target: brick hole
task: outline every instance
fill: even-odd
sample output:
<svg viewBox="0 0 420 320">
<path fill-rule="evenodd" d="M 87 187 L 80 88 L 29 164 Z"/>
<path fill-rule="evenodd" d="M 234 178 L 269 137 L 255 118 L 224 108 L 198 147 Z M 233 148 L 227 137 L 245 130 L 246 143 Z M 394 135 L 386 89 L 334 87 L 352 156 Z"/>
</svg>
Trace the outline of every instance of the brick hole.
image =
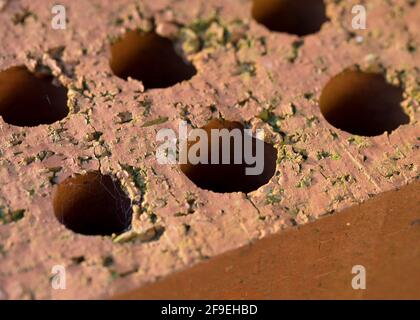
<svg viewBox="0 0 420 320">
<path fill-rule="evenodd" d="M 67 89 L 57 84 L 55 79 L 49 75 L 41 73 L 32 73 L 24 66 L 15 66 L 0 72 L 0 114 L 6 123 L 17 126 L 27 126 L 31 127 L 46 124 L 51 124 L 66 117 L 69 111 L 67 105 Z"/>
<path fill-rule="evenodd" d="M 326 15 L 326 7 L 323 0 L 254 0 L 252 10 L 252 17 L 259 23 L 263 25 L 272 31 L 281 32 L 302 36 L 308 35 L 318 32 L 321 28 L 321 27 L 328 19 Z"/>
<path fill-rule="evenodd" d="M 248 193 L 257 189 L 268 182 L 275 173 L 277 156 L 277 150 L 271 145 L 264 142 L 264 169 L 262 173 L 258 175 L 246 175 L 245 169 L 248 165 L 244 162 L 244 155 L 242 153 L 242 164 L 235 164 L 233 160 L 234 158 L 234 143 L 232 138 L 230 141 L 230 163 L 226 164 L 210 164 L 211 158 L 211 152 L 207 151 L 211 149 L 211 129 L 226 129 L 230 132 L 235 129 L 239 129 L 242 134 L 242 152 L 244 153 L 244 138 L 243 140 L 244 128 L 240 122 L 232 122 L 224 120 L 213 119 L 207 125 L 202 128 L 206 131 L 208 139 L 208 146 L 206 154 L 209 164 L 191 164 L 190 162 L 180 165 L 182 172 L 193 182 L 200 188 L 220 193 L 241 192 Z M 220 137 L 219 142 L 219 160 L 221 163 L 222 145 L 222 140 Z M 187 150 L 200 140 L 189 142 Z M 255 155 L 255 143 L 257 138 L 253 137 L 253 155 Z"/>
<path fill-rule="evenodd" d="M 320 108 L 323 115 L 328 122 L 335 127 L 353 134 L 364 136 L 374 136 L 383 134 L 385 131 L 390 132 L 398 128 L 400 125 L 409 123 L 409 118 L 400 105 L 403 100 L 403 93 L 402 89 L 387 82 L 385 78 L 381 74 L 350 70 L 346 70 L 332 78 L 323 89 L 320 99 Z"/>
<path fill-rule="evenodd" d="M 122 233 L 131 226 L 131 221 L 132 213 L 130 200 L 121 188 L 120 184 L 107 175 L 103 175 L 95 171 L 89 173 L 68 178 L 58 185 L 54 192 L 53 199 L 53 206 L 56 218 L 69 229 L 77 233 L 87 235 L 103 235 L 103 236 Z"/>
<path fill-rule="evenodd" d="M 174 46 L 171 40 L 162 37 L 153 32 L 144 33 L 137 31 L 129 31 L 120 39 L 111 46 L 111 54 L 110 67 L 115 75 L 125 80 L 129 77 L 142 81 L 145 89 L 160 88 L 166 88 L 193 77 L 196 73 L 195 67 L 191 64 L 185 61 L 181 56 L 176 53 Z"/>
</svg>

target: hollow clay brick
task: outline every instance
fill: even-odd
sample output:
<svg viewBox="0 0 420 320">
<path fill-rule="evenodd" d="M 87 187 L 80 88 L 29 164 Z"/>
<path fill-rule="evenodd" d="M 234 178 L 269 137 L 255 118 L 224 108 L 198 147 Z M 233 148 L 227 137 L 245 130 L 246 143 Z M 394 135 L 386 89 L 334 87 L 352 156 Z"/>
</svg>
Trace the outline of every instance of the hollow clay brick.
<svg viewBox="0 0 420 320">
<path fill-rule="evenodd" d="M 30 127 L 13 126 L 0 119 L 0 200 L 2 214 L 11 216 L 0 225 L 0 298 L 16 299 L 104 298 L 128 291 L 193 266 L 202 261 L 275 234 L 334 215 L 383 192 L 397 189 L 419 178 L 419 172 L 420 34 L 420 1 L 392 1 L 372 0 L 366 4 L 368 15 L 367 30 L 351 30 L 352 6 L 359 1 L 326 1 L 328 20 L 319 31 L 301 38 L 291 34 L 272 32 L 251 18 L 251 1 L 200 0 L 108 1 L 60 1 L 67 9 L 68 22 L 65 30 L 54 30 L 51 26 L 53 0 L 15 1 L 2 0 L 0 4 L 0 71 L 24 64 L 30 71 L 45 70 L 55 77 L 68 91 L 69 114 L 58 122 Z M 177 129 L 181 119 L 201 128 L 211 119 L 219 117 L 248 124 L 252 129 L 265 129 L 265 141 L 274 145 L 278 151 L 276 172 L 267 184 L 250 193 L 217 193 L 200 189 L 184 175 L 178 165 L 159 165 L 156 159 L 156 132 L 163 127 Z M 384 74 L 388 82 L 403 88 L 403 109 L 409 121 L 392 132 L 370 137 L 356 136 L 334 127 L 325 120 L 318 106 L 322 90 L 329 80 L 347 68 L 356 66 L 366 72 L 373 70 Z M 91 236 L 78 234 L 68 229 L 56 219 L 53 208 L 53 195 L 57 185 L 69 177 L 95 170 L 114 178 L 132 201 L 132 230 L 113 236 Z M 170 87 L 144 90 L 141 81 L 116 77 L 110 68 L 111 44 L 133 28 L 147 32 L 154 30 L 173 41 L 177 50 L 193 63 L 197 71 L 191 79 Z M 54 265 L 65 265 L 67 290 L 54 290 L 51 286 L 51 271 Z"/>
</svg>

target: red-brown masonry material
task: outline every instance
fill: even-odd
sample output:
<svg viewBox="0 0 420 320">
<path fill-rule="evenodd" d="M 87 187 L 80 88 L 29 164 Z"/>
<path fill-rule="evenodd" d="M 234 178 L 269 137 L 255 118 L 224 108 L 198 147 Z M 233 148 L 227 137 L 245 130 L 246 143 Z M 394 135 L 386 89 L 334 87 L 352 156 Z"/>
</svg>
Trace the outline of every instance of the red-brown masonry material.
<svg viewBox="0 0 420 320">
<path fill-rule="evenodd" d="M 26 65 L 30 71 L 47 68 L 68 91 L 69 116 L 58 122 L 31 128 L 12 126 L 0 119 L 0 205 L 13 210 L 25 209 L 24 217 L 19 221 L 0 225 L 0 295 L 5 298 L 101 298 L 129 290 L 191 266 L 201 261 L 296 226 L 304 224 L 364 201 L 372 196 L 413 182 L 419 174 L 419 104 L 420 52 L 411 48 L 419 44 L 420 5 L 413 6 L 402 0 L 392 6 L 381 0 L 368 1 L 368 29 L 351 32 L 351 7 L 359 1 L 326 2 L 329 19 L 317 33 L 306 36 L 301 42 L 295 35 L 271 32 L 251 19 L 251 1 L 172 1 L 168 0 L 142 1 L 138 7 L 134 1 L 60 1 L 67 7 L 68 21 L 67 30 L 53 30 L 50 25 L 52 1 L 1 1 L 0 12 L 0 72 L 16 65 Z M 232 121 L 247 121 L 252 128 L 265 128 L 267 141 L 279 150 L 276 173 L 269 183 L 246 196 L 242 193 L 219 194 L 199 189 L 176 166 L 160 166 L 156 160 L 156 131 L 161 128 L 177 128 L 179 121 L 186 119 L 195 126 L 202 127 L 211 119 L 219 116 Z M 406 87 L 403 106 L 411 121 L 391 133 L 368 138 L 358 137 L 332 127 L 322 116 L 318 104 L 321 91 L 331 78 L 354 64 L 365 70 L 375 70 L 385 74 L 389 82 Z M 97 170 L 118 180 L 133 202 L 133 231 L 118 238 L 83 236 L 66 229 L 54 216 L 52 201 L 54 186 L 73 174 Z M 175 46 L 197 68 L 197 74 L 190 80 L 165 89 L 144 90 L 140 81 L 115 77 L 109 65 L 110 43 L 130 29 L 150 30 L 153 26 L 152 16 L 161 35 L 174 37 Z M 67 272 L 67 290 L 53 290 L 50 283 L 51 269 L 55 265 L 65 265 Z M 204 34 L 198 34 L 196 20 L 206 21 Z M 205 46 L 196 46 L 196 36 L 205 42 Z M 232 36 L 225 40 L 225 27 Z"/>
<path fill-rule="evenodd" d="M 253 243 L 198 264 L 181 272 L 177 272 L 154 283 L 114 297 L 120 299 L 420 299 L 419 280 L 420 250 L 417 245 L 420 238 L 420 210 L 419 181 L 397 190 L 384 193 L 360 205 L 353 206 L 333 216 L 259 240 Z M 363 266 L 366 276 L 365 289 L 355 290 L 351 284 L 357 273 L 352 270 L 354 266 Z"/>
</svg>

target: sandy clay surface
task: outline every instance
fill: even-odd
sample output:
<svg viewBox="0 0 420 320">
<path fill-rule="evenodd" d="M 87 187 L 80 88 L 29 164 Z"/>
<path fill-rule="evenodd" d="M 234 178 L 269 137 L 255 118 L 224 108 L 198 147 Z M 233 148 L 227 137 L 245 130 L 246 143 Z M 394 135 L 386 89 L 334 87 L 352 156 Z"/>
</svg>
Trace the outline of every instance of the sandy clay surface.
<svg viewBox="0 0 420 320">
<path fill-rule="evenodd" d="M 384 192 L 402 187 L 418 179 L 420 160 L 419 104 L 420 100 L 420 2 L 414 0 L 364 1 L 368 15 L 366 30 L 352 30 L 352 7 L 361 1 L 320 1 L 309 13 L 303 0 L 278 11 L 266 0 L 257 5 L 248 0 L 182 0 L 60 1 L 66 8 L 67 19 L 66 30 L 54 30 L 51 25 L 53 1 L 0 0 L 0 299 L 106 298 L 145 285 L 223 253 L 332 215 Z M 215 126 L 239 125 L 265 131 L 267 170 L 254 180 L 243 176 L 240 171 L 217 167 L 197 167 L 159 164 L 156 159 L 158 129 L 177 129 L 182 120 L 192 128 L 206 126 L 213 118 Z M 57 265 L 65 266 L 66 290 L 52 289 L 52 268 Z"/>
</svg>

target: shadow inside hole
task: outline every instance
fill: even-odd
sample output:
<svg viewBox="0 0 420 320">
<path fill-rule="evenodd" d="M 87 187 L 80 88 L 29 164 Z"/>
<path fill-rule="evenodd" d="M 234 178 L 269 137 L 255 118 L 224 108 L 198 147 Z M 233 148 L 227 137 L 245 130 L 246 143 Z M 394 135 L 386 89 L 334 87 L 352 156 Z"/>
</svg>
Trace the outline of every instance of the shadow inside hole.
<svg viewBox="0 0 420 320">
<path fill-rule="evenodd" d="M 190 162 L 180 165 L 182 172 L 193 182 L 199 187 L 203 189 L 219 193 L 242 192 L 247 193 L 251 192 L 268 183 L 271 178 L 274 174 L 276 169 L 277 151 L 272 145 L 264 142 L 263 172 L 258 175 L 247 175 L 245 171 L 247 167 L 254 167 L 255 164 L 247 165 L 243 154 L 241 164 L 235 164 L 233 160 L 234 158 L 234 140 L 230 139 L 230 164 L 211 164 L 211 129 L 228 129 L 230 133 L 234 129 L 239 129 L 244 137 L 244 126 L 238 122 L 233 122 L 217 119 L 213 119 L 207 125 L 202 128 L 207 133 L 208 141 L 205 158 L 207 158 L 209 164 L 191 164 Z M 257 138 L 252 137 L 252 154 L 256 156 L 256 142 Z M 219 161 L 222 162 L 221 158 L 223 147 L 222 139 L 220 137 L 219 142 Z M 200 141 L 199 140 L 188 142 L 188 151 L 194 145 Z M 244 140 L 242 137 L 242 154 L 244 151 Z"/>
<path fill-rule="evenodd" d="M 326 7 L 323 0 L 254 0 L 252 10 L 252 17 L 259 23 L 265 26 L 272 31 L 283 32 L 300 36 L 304 36 L 310 34 L 318 32 L 321 28 L 321 27 L 328 19 L 326 15 Z"/>
<path fill-rule="evenodd" d="M 353 70 L 346 70 L 331 79 L 323 89 L 320 99 L 320 108 L 323 115 L 328 122 L 335 127 L 353 134 L 364 136 L 374 136 L 393 131 L 403 124 L 409 123 L 409 118 L 400 105 L 403 100 L 403 91 L 398 87 L 389 84 L 381 74 L 373 73 L 369 73 Z"/>
<path fill-rule="evenodd" d="M 111 46 L 111 54 L 110 67 L 115 75 L 125 80 L 129 77 L 142 81 L 145 89 L 158 88 L 166 88 L 193 77 L 196 73 L 195 67 L 186 61 L 176 53 L 173 43 L 168 39 L 160 36 L 153 32 L 144 33 L 137 31 L 129 31 L 120 39 Z"/>
<path fill-rule="evenodd" d="M 0 72 L 0 114 L 6 123 L 17 126 L 35 126 L 43 124 L 51 124 L 66 117 L 69 111 L 67 105 L 67 89 L 53 83 L 54 79 L 52 76 L 39 73 L 31 73 L 25 66 L 14 66 L 4 71 Z"/>
<path fill-rule="evenodd" d="M 89 172 L 89 173 L 68 178 L 57 186 L 53 196 L 53 206 L 56 218 L 69 229 L 77 233 L 87 235 L 109 235 L 121 233 L 128 229 L 131 223 L 132 212 L 130 200 L 121 188 L 119 183 L 113 180 L 110 176 L 102 175 L 98 172 Z"/>
</svg>

